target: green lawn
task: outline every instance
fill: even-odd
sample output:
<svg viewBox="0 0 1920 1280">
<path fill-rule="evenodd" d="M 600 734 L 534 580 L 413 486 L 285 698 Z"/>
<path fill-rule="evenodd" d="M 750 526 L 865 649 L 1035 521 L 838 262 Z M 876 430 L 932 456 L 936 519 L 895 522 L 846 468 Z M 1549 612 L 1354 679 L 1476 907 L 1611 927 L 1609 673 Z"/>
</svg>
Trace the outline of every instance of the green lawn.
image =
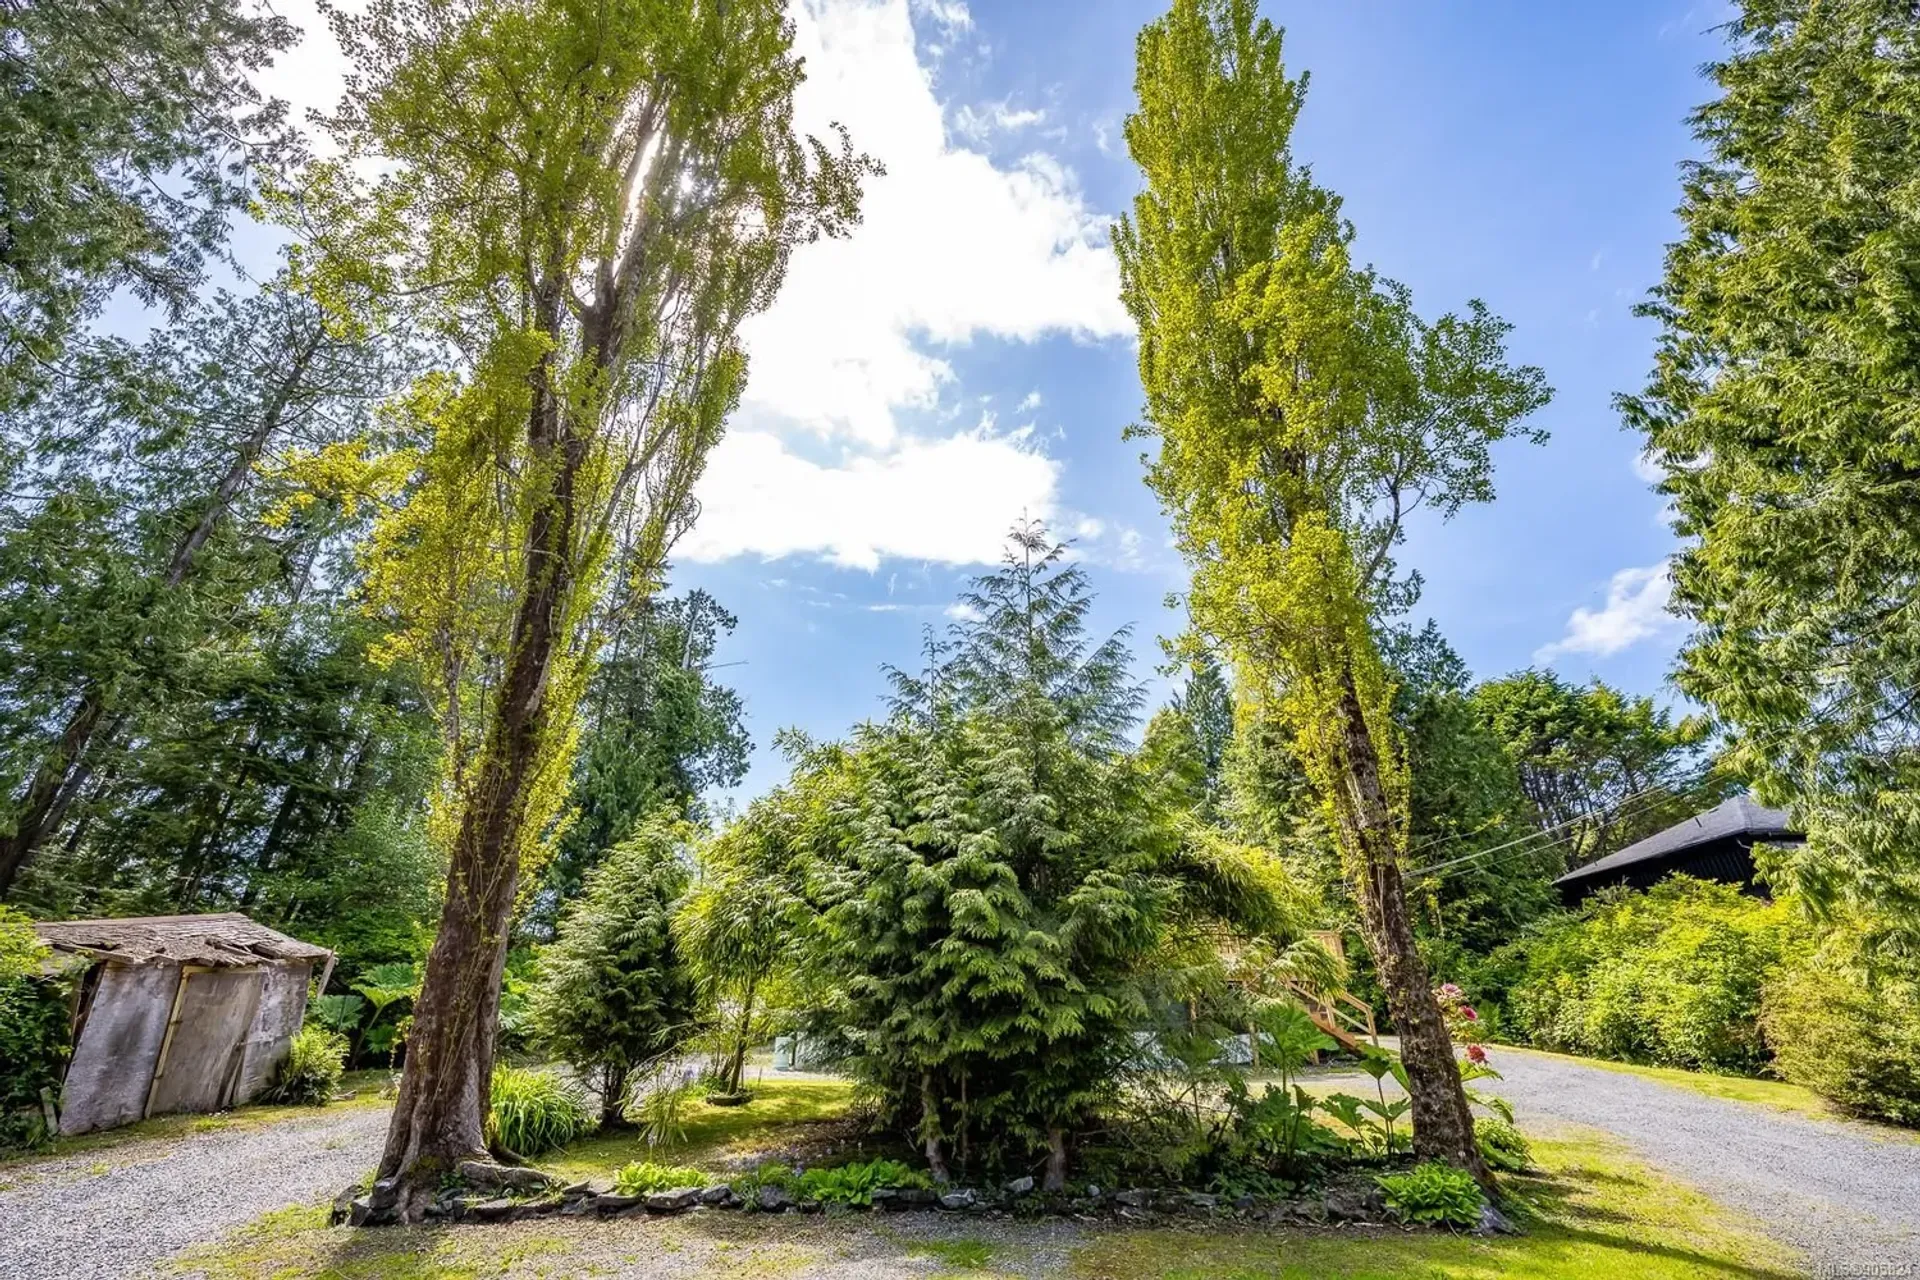
<svg viewBox="0 0 1920 1280">
<path fill-rule="evenodd" d="M 825 1127 L 844 1116 L 852 1096 L 852 1085 L 846 1081 L 774 1080 L 753 1087 L 753 1101 L 740 1107 L 716 1107 L 702 1100 L 690 1103 L 685 1117 L 686 1143 L 652 1151 L 632 1128 L 595 1134 L 535 1162 L 539 1167 L 568 1180 L 607 1177 L 626 1163 L 641 1161 L 687 1165 L 715 1172 L 732 1168 L 762 1152 L 772 1152 L 820 1138 Z"/>
<path fill-rule="evenodd" d="M 1559 1137 L 1534 1140 L 1539 1175 L 1507 1180 L 1525 1236 L 1487 1239 L 1434 1232 L 1247 1230 L 1200 1234 L 1185 1230 L 1113 1233 L 1078 1252 L 1073 1273 L 1084 1280 L 1476 1280 L 1593 1277 L 1669 1280 L 1716 1277 L 1769 1280 L 1802 1274 L 1792 1253 L 1763 1236 L 1758 1225 L 1634 1161 L 1601 1133 L 1567 1129 Z"/>
<path fill-rule="evenodd" d="M 902 1277 L 1049 1274 L 1092 1280 L 1481 1280 L 1607 1277 L 1778 1280 L 1801 1273 L 1793 1255 L 1764 1236 L 1758 1225 L 1640 1164 L 1597 1131 L 1565 1129 L 1534 1136 L 1539 1173 L 1507 1182 L 1525 1236 L 1489 1240 L 1430 1231 L 1281 1228 L 1186 1222 L 1154 1229 L 1056 1221 L 1039 1224 L 930 1214 L 786 1217 L 704 1213 L 672 1219 L 540 1219 L 500 1226 L 369 1230 L 327 1226 L 325 1205 L 304 1206 L 268 1215 L 224 1241 L 195 1251 L 177 1269 L 219 1280 L 324 1276 L 332 1280 L 484 1280 L 587 1275 L 660 1277 L 829 1275 L 858 1261 L 864 1275 Z M 813 1138 L 849 1104 L 849 1086 L 827 1082 L 773 1082 L 746 1108 L 694 1107 L 687 1144 L 654 1158 L 709 1167 Z M 568 1176 L 601 1176 L 630 1159 L 647 1158 L 643 1142 L 625 1134 L 583 1141 L 543 1165 Z"/>
</svg>

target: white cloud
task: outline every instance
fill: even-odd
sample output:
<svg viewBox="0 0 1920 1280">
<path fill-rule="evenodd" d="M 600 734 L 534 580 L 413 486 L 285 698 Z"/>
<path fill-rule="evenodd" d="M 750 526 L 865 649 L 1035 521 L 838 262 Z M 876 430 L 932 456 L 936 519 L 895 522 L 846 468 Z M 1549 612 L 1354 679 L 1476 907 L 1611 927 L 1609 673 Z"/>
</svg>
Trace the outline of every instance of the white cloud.
<svg viewBox="0 0 1920 1280">
<path fill-rule="evenodd" d="M 1036 389 L 1031 391 L 1020 401 L 1016 411 L 1020 413 L 1028 413 L 1038 410 L 1043 404 L 1042 393 Z"/>
<path fill-rule="evenodd" d="M 846 240 L 819 242 L 796 251 L 776 306 L 749 322 L 742 335 L 753 360 L 742 409 L 698 488 L 704 514 L 679 553 L 703 560 L 738 554 L 816 554 L 863 568 L 894 554 L 957 564 L 996 558 L 1006 525 L 1023 510 L 1042 515 L 1056 510 L 1058 468 L 1028 436 L 954 428 L 961 393 L 953 356 L 978 338 L 1029 343 L 1056 336 L 1095 341 L 1132 332 L 1119 300 L 1117 266 L 1105 238 L 1109 217 L 1089 205 L 1073 172 L 1042 151 L 1002 165 L 967 146 L 936 91 L 934 38 L 957 41 L 975 26 L 965 0 L 787 0 L 808 75 L 795 100 L 797 127 L 824 138 L 836 121 L 888 171 L 867 183 L 862 222 Z M 264 88 L 303 107 L 334 107 L 344 63 L 312 0 L 286 0 L 286 12 L 307 31 L 302 47 L 260 78 Z M 1042 113 L 985 103 L 973 116 L 1002 131 L 1037 124 Z M 930 39 L 916 43 L 916 20 Z"/>
<path fill-rule="evenodd" d="M 962 602 L 956 602 L 947 606 L 944 611 L 947 617 L 957 622 L 972 622 L 979 621 L 983 615 L 975 606 Z"/>
<path fill-rule="evenodd" d="M 1010 100 L 1004 99 L 976 107 L 964 103 L 953 114 L 954 131 L 972 142 L 985 144 L 997 133 L 1014 133 L 1045 122 L 1046 112 L 1035 109 L 1020 109 L 1012 107 Z"/>
<path fill-rule="evenodd" d="M 1534 655 L 1537 661 L 1548 662 L 1561 655 L 1580 653 L 1604 658 L 1677 626 L 1677 620 L 1666 611 L 1672 587 L 1667 560 L 1649 567 L 1623 569 L 1614 574 L 1609 585 L 1606 604 L 1599 610 L 1577 607 L 1568 619 L 1564 637 L 1539 649 Z"/>
<path fill-rule="evenodd" d="M 700 487 L 701 517 L 677 550 L 683 558 L 710 562 L 748 553 L 768 558 L 815 554 L 843 567 L 873 570 L 888 556 L 961 565 L 997 559 L 1008 527 L 1025 512 L 1045 519 L 1053 513 L 1059 464 L 1031 447 L 1022 433 L 996 434 L 988 422 L 972 432 L 935 440 L 908 439 L 890 451 L 857 455 L 831 466 L 794 454 L 777 435 L 757 430 L 734 431 L 716 449 Z"/>
<path fill-rule="evenodd" d="M 846 125 L 856 148 L 883 162 L 888 172 L 867 182 L 861 224 L 848 239 L 808 245 L 796 253 L 778 302 L 743 332 L 753 359 L 746 404 L 829 436 L 848 436 L 876 447 L 891 445 L 899 430 L 895 412 L 934 409 L 954 375 L 947 351 L 983 336 L 1030 342 L 1055 333 L 1102 339 L 1131 332 L 1118 298 L 1118 268 L 1105 238 L 1109 218 L 1088 206 L 1075 176 L 1050 156 L 1036 152 L 1005 168 L 953 142 L 930 73 L 916 48 L 907 0 L 796 0 L 796 50 L 806 58 L 808 78 L 795 100 L 798 126 L 822 136 L 834 121 Z M 916 0 L 916 8 L 943 23 L 956 20 L 947 7 Z"/>
<path fill-rule="evenodd" d="M 809 77 L 796 100 L 797 124 L 817 135 L 842 122 L 858 148 L 883 162 L 888 173 L 867 183 L 862 222 L 846 240 L 816 243 L 797 251 L 776 305 L 742 332 L 753 361 L 740 419 L 699 485 L 703 516 L 681 553 L 703 560 L 739 554 L 824 556 L 837 564 L 871 569 L 889 555 L 960 564 L 995 559 L 1008 524 L 1023 511 L 1042 517 L 1056 510 L 1059 467 L 1026 434 L 995 433 L 990 423 L 951 435 L 929 435 L 961 402 L 952 354 L 980 337 L 1029 343 L 1061 334 L 1092 341 L 1131 332 L 1118 298 L 1117 267 L 1104 235 L 1109 218 L 1089 207 L 1072 172 L 1040 152 L 1003 167 L 965 145 L 936 94 L 927 45 L 915 45 L 916 15 L 951 38 L 973 22 L 965 5 L 948 0 L 792 0 L 797 52 L 805 57 Z M 973 114 L 996 128 L 1024 127 L 1040 117 L 1000 102 Z"/>
<path fill-rule="evenodd" d="M 1666 479 L 1666 469 L 1660 460 L 1650 452 L 1642 451 L 1632 457 L 1631 464 L 1635 475 L 1649 485 L 1660 483 Z"/>
<path fill-rule="evenodd" d="M 965 0 L 912 0 L 912 10 L 932 20 L 949 40 L 973 28 L 973 19 Z"/>
</svg>

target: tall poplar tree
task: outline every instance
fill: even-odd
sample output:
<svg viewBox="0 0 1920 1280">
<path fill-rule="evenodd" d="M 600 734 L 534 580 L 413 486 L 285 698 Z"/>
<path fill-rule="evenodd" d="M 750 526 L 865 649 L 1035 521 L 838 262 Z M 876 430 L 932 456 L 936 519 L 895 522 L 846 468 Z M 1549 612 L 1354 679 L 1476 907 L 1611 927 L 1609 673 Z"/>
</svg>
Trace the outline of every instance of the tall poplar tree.
<svg viewBox="0 0 1920 1280">
<path fill-rule="evenodd" d="M 1407 290 L 1353 265 L 1339 202 L 1294 161 L 1289 142 L 1305 83 L 1285 74 L 1280 31 L 1256 17 L 1254 0 L 1176 0 L 1170 14 L 1146 26 L 1138 40 L 1137 106 L 1125 134 L 1147 184 L 1115 231 L 1124 301 L 1138 324 L 1146 419 L 1132 433 L 1159 441 L 1148 474 L 1194 572 L 1189 602 L 1195 625 L 1223 645 L 1251 702 L 1269 706 L 1294 736 L 1295 752 L 1331 819 L 1400 1040 L 1412 1092 L 1416 1150 L 1489 1177 L 1473 1141 L 1472 1119 L 1409 918 L 1400 862 L 1406 846 L 1408 777 L 1392 717 L 1392 684 L 1377 639 L 1381 619 L 1415 596 L 1418 578 L 1396 578 L 1392 557 L 1409 514 L 1422 506 L 1444 517 L 1491 496 L 1490 447 L 1548 399 L 1540 371 L 1506 364 L 1505 325 L 1479 305 L 1429 324 L 1414 313 Z"/>
<path fill-rule="evenodd" d="M 523 864 L 538 851 L 565 794 L 597 598 L 616 563 L 637 588 L 657 582 L 668 550 L 696 513 L 689 493 L 745 384 L 740 322 L 771 302 L 796 244 L 846 227 L 856 216 L 863 159 L 795 133 L 791 105 L 803 73 L 781 5 L 767 0 L 375 0 L 360 16 L 334 13 L 335 31 L 357 70 L 333 127 L 342 155 L 312 172 L 296 214 L 311 219 L 310 280 L 320 296 L 348 301 L 367 286 L 382 304 L 412 306 L 455 355 L 451 369 L 416 386 L 406 406 L 428 437 L 407 502 L 376 531 L 371 592 L 405 626 L 392 649 L 432 671 L 449 753 L 435 831 L 450 853 L 445 905 L 415 1010 L 407 1061 L 372 1201 L 373 1217 L 416 1220 L 455 1163 L 482 1158 L 500 981 Z M 355 174 L 383 174 L 367 191 Z"/>
<path fill-rule="evenodd" d="M 1727 29 L 1733 48 L 1709 73 L 1722 93 L 1692 117 L 1706 156 L 1683 170 L 1682 237 L 1669 248 L 1664 278 L 1643 310 L 1663 325 L 1656 365 L 1645 392 L 1622 401 L 1628 425 L 1644 433 L 1649 456 L 1663 467 L 1684 547 L 1672 563 L 1674 609 L 1695 623 L 1676 680 L 1731 732 L 1721 766 L 1751 781 L 1760 799 L 1790 806 L 1810 837 L 1803 848 L 1776 856 L 1774 879 L 1793 883 L 1815 907 L 1849 899 L 1893 913 L 1913 940 L 1920 898 L 1920 610 L 1920 267 L 1920 28 L 1913 4 L 1891 0 L 1744 0 Z"/>
</svg>

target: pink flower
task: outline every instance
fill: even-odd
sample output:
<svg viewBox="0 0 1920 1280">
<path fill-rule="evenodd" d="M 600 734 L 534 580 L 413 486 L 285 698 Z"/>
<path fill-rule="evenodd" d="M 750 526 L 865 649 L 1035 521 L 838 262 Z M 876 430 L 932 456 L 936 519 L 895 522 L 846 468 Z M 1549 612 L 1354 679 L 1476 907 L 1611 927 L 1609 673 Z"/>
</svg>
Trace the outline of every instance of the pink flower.
<svg viewBox="0 0 1920 1280">
<path fill-rule="evenodd" d="M 1477 1065 L 1483 1065 L 1487 1060 L 1487 1055 L 1483 1047 L 1477 1043 L 1466 1045 L 1465 1054 L 1468 1060 Z"/>
<path fill-rule="evenodd" d="M 1462 1005 L 1459 1010 L 1459 1015 L 1468 1021 L 1477 1021 L 1478 1017 L 1477 1012 L 1470 1006 Z"/>
<path fill-rule="evenodd" d="M 1458 999 L 1463 993 L 1461 988 L 1452 983 L 1445 983 L 1439 989 L 1438 994 L 1449 1000 Z"/>
</svg>

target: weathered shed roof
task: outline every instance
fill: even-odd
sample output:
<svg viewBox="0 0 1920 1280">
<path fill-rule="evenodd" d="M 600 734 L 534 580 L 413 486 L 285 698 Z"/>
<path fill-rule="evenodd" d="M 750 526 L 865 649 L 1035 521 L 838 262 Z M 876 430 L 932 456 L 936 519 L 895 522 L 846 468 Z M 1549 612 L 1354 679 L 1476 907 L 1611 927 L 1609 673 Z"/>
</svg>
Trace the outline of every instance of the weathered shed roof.
<svg viewBox="0 0 1920 1280">
<path fill-rule="evenodd" d="M 42 939 L 58 951 L 82 953 L 132 964 L 166 962 L 222 967 L 245 967 L 267 961 L 296 960 L 322 961 L 330 951 L 277 932 L 239 913 L 210 914 L 48 922 L 37 922 L 34 927 Z"/>
<path fill-rule="evenodd" d="M 1602 883 L 1639 867 L 1671 859 L 1702 846 L 1730 840 L 1746 847 L 1757 842 L 1793 843 L 1805 838 L 1793 828 L 1785 811 L 1766 808 L 1743 794 L 1731 797 L 1706 812 L 1684 820 L 1660 832 L 1561 877 L 1555 884 L 1565 887 L 1588 883 Z"/>
</svg>

